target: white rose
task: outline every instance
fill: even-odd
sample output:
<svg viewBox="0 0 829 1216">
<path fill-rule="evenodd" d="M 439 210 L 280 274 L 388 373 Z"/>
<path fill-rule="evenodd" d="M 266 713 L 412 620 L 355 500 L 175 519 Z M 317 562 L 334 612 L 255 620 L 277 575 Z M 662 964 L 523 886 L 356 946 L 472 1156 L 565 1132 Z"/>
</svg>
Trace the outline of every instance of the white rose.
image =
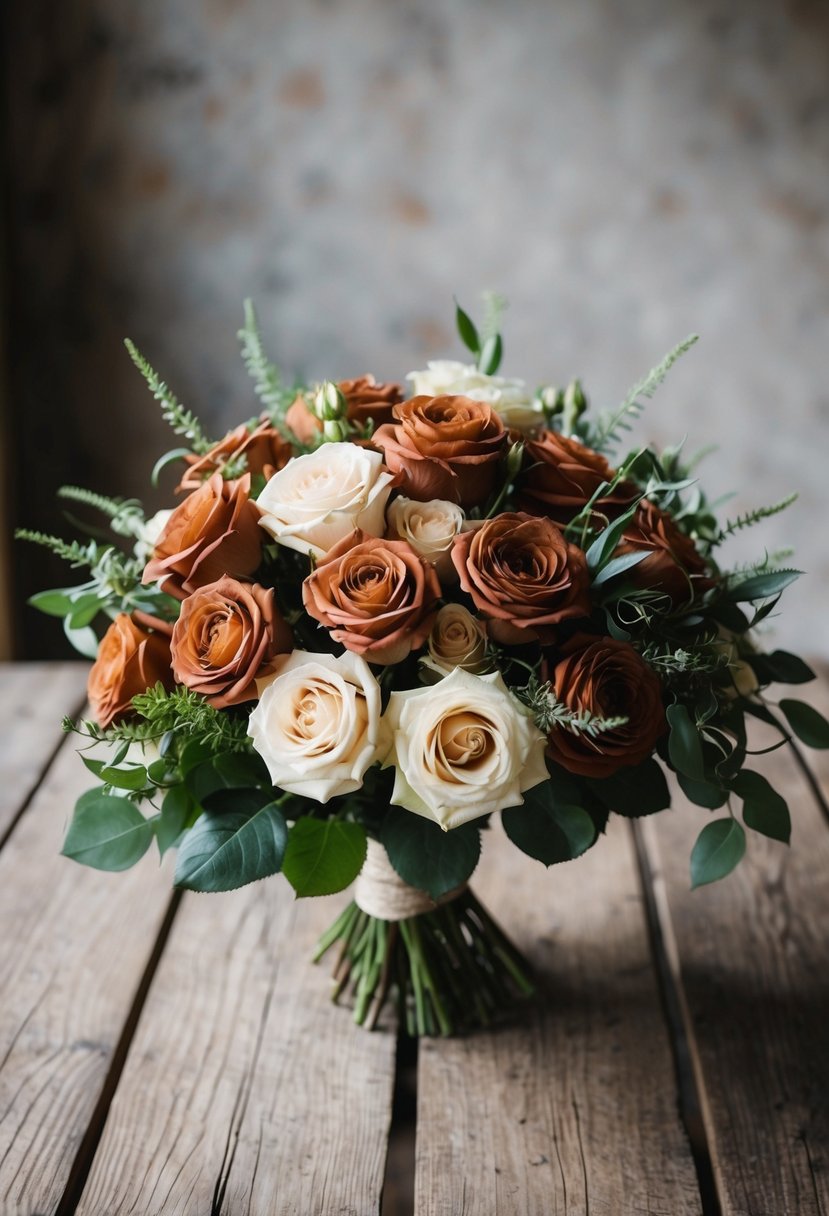
<svg viewBox="0 0 829 1216">
<path fill-rule="evenodd" d="M 364 659 L 350 652 L 337 656 L 295 650 L 290 656 L 280 656 L 273 662 L 274 675 L 259 682 L 260 700 L 249 718 L 249 733 L 256 751 L 264 759 L 274 784 L 284 790 L 324 803 L 333 797 L 360 789 L 367 769 L 382 756 L 389 742 L 382 720 L 380 687 Z"/>
<path fill-rule="evenodd" d="M 486 671 L 489 665 L 486 655 L 486 637 L 482 622 L 461 605 L 456 603 L 447 603 L 439 611 L 428 640 L 428 657 L 422 661 L 428 668 L 442 676 L 458 667 L 473 674 L 480 674 Z"/>
<path fill-rule="evenodd" d="M 136 542 L 134 548 L 135 557 L 144 562 L 148 561 L 154 551 L 156 544 L 173 512 L 173 509 L 162 509 L 141 524 L 136 531 Z"/>
<path fill-rule="evenodd" d="M 434 565 L 438 576 L 443 580 L 457 581 L 457 574 L 451 559 L 451 549 L 455 537 L 461 530 L 465 519 L 463 511 L 457 504 L 443 500 L 434 500 L 419 502 L 400 495 L 392 501 L 387 510 L 387 537 L 406 540 L 417 554 Z"/>
<path fill-rule="evenodd" d="M 529 711 L 514 698 L 498 673 L 476 676 L 457 668 L 436 686 L 392 692 L 385 717 L 392 734 L 392 744 L 383 766 L 396 768 L 392 802 L 437 822 L 445 831 L 472 819 L 523 803 L 522 792 L 544 781 L 548 775 L 544 757 L 546 738 L 533 722 Z"/>
<path fill-rule="evenodd" d="M 319 558 L 357 527 L 376 538 L 383 535 L 385 525 L 384 514 L 393 476 L 384 465 L 382 455 L 347 442 L 337 443 L 324 443 L 316 451 L 292 459 L 267 482 L 257 501 L 262 514 L 260 524 L 279 544 Z"/>
<path fill-rule="evenodd" d="M 500 416 L 505 426 L 523 431 L 533 431 L 545 423 L 540 403 L 527 388 L 523 380 L 483 374 L 473 365 L 444 360 L 429 362 L 427 370 L 411 372 L 406 378 L 413 383 L 413 395 L 461 395 L 490 404 Z"/>
</svg>

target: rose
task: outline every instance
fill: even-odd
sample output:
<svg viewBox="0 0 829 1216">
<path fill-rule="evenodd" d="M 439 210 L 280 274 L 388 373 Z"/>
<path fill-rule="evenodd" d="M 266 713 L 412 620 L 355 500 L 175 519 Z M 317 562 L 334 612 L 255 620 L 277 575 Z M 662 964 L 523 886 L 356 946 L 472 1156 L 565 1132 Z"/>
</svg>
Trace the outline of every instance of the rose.
<svg viewBox="0 0 829 1216">
<path fill-rule="evenodd" d="M 225 575 L 236 577 L 251 574 L 260 563 L 262 550 L 262 532 L 258 525 L 259 511 L 249 496 L 250 473 L 235 481 L 224 481 L 217 472 L 198 489 L 189 494 L 171 514 L 155 546 L 152 556 L 143 573 L 142 583 L 158 581 L 164 591 L 179 599 Z"/>
<path fill-rule="evenodd" d="M 556 700 L 575 713 L 604 718 L 626 718 L 625 723 L 592 735 L 586 731 L 573 731 L 564 726 L 554 726 L 548 737 L 548 753 L 555 761 L 572 773 L 597 778 L 609 776 L 620 768 L 639 764 L 650 755 L 665 726 L 661 682 L 654 672 L 628 642 L 605 638 L 598 639 L 581 635 L 569 641 L 560 660 L 544 671 Z"/>
<path fill-rule="evenodd" d="M 439 396 L 448 395 L 461 395 L 493 405 L 505 426 L 530 433 L 543 424 L 544 418 L 540 404 L 528 390 L 523 380 L 484 374 L 474 366 L 455 361 L 441 360 L 429 362 L 426 370 L 412 372 L 406 378 L 413 383 L 413 395 Z"/>
<path fill-rule="evenodd" d="M 135 533 L 136 539 L 134 549 L 135 556 L 145 564 L 150 557 L 173 511 L 172 509 L 161 509 L 148 519 L 144 520 Z"/>
<path fill-rule="evenodd" d="M 307 613 L 331 630 L 331 638 L 375 663 L 386 665 L 400 663 L 412 650 L 420 647 L 429 633 L 435 617 L 434 606 L 440 594 L 440 586 L 433 568 L 405 542 L 377 539 L 357 530 L 334 547 L 303 584 L 303 600 Z"/>
<path fill-rule="evenodd" d="M 528 512 L 546 515 L 563 524 L 569 523 L 585 506 L 603 482 L 610 483 L 616 474 L 604 457 L 575 439 L 551 430 L 545 430 L 537 438 L 528 440 L 525 447 L 523 468 L 516 482 L 518 505 Z M 599 497 L 592 506 L 610 519 L 618 516 L 636 497 L 636 488 L 627 482 L 621 482 L 610 492 Z"/>
<path fill-rule="evenodd" d="M 132 714 L 132 697 L 145 692 L 159 681 L 168 689 L 173 687 L 169 638 L 162 632 L 151 632 L 137 624 L 128 614 L 120 613 L 112 622 L 100 642 L 97 657 L 88 675 L 88 697 L 96 720 L 103 729 Z"/>
<path fill-rule="evenodd" d="M 432 500 L 424 503 L 399 494 L 389 505 L 386 513 L 387 525 L 386 535 L 391 538 L 405 540 L 419 555 L 432 563 L 442 581 L 454 579 L 455 573 L 451 558 L 452 543 L 464 523 L 464 512 L 454 503 L 441 500 Z"/>
<path fill-rule="evenodd" d="M 502 513 L 472 531 L 462 533 L 454 540 L 452 558 L 460 576 L 461 586 L 471 597 L 477 609 L 490 620 L 488 633 L 507 645 L 552 638 L 550 627 L 568 619 L 590 615 L 589 578 L 585 557 L 580 549 L 566 541 L 560 530 L 548 519 L 521 513 Z"/>
<path fill-rule="evenodd" d="M 495 485 L 499 461 L 507 442 L 507 433 L 500 418 L 490 405 L 462 396 L 417 396 L 394 407 L 397 423 L 380 426 L 372 437 L 372 443 L 383 451 L 388 467 L 400 477 L 401 488 L 409 497 L 422 501 L 445 499 L 460 503 L 465 509 L 483 503 L 490 495 Z"/>
<path fill-rule="evenodd" d="M 366 770 L 386 751 L 385 729 L 381 721 L 381 691 L 365 660 L 349 652 L 338 656 L 297 651 L 275 659 L 273 676 L 260 684 L 261 697 L 249 720 L 249 733 L 256 751 L 264 760 L 275 786 L 323 803 L 336 796 L 353 792 L 361 787 Z"/>
<path fill-rule="evenodd" d="M 403 399 L 400 385 L 393 383 L 377 383 L 371 374 L 354 379 L 340 381 L 336 386 L 346 399 L 348 421 L 359 427 L 365 427 L 371 419 L 375 427 L 392 420 L 393 406 Z M 304 397 L 299 395 L 286 413 L 285 422 L 301 442 L 307 444 L 312 443 L 323 428 L 322 422 L 309 407 Z"/>
<path fill-rule="evenodd" d="M 291 549 L 321 557 L 356 528 L 375 536 L 382 536 L 385 526 L 384 511 L 394 477 L 384 465 L 382 455 L 351 443 L 325 443 L 316 451 L 293 459 L 270 479 L 257 499 L 262 515 L 260 525 L 279 543 Z"/>
<path fill-rule="evenodd" d="M 200 456 L 190 454 L 184 457 L 188 468 L 177 488 L 179 492 L 197 489 L 206 478 L 217 472 L 222 472 L 228 464 L 245 461 L 241 470 L 268 478 L 285 465 L 292 455 L 292 449 L 264 414 L 252 429 L 245 425 L 241 425 L 228 433 L 224 438 L 206 453 Z"/>
<path fill-rule="evenodd" d="M 486 635 L 483 624 L 460 604 L 448 603 L 439 609 L 428 640 L 428 660 L 422 660 L 433 670 L 438 669 L 442 674 L 457 667 L 474 674 L 480 674 L 486 671 L 490 665 L 486 656 Z"/>
<path fill-rule="evenodd" d="M 668 596 L 674 606 L 689 602 L 696 594 L 713 586 L 713 581 L 707 574 L 707 565 L 691 538 L 681 531 L 669 514 L 647 500 L 642 500 L 631 523 L 626 527 L 617 550 L 619 555 L 645 550 L 650 554 L 625 572 L 625 577 L 634 587 L 661 592 Z"/>
<path fill-rule="evenodd" d="M 523 803 L 522 793 L 549 777 L 544 758 L 545 738 L 532 721 L 528 710 L 512 696 L 499 673 L 477 676 L 457 668 L 436 686 L 392 692 L 385 717 L 393 739 L 383 767 L 395 766 L 395 782 L 391 802 L 435 821 L 447 830 L 475 818 Z"/>
<path fill-rule="evenodd" d="M 256 698 L 256 679 L 277 653 L 291 650 L 292 635 L 274 603 L 274 591 L 255 584 L 244 584 L 225 576 L 214 583 L 201 588 L 183 601 L 179 617 L 173 629 L 171 648 L 174 674 L 177 682 L 200 694 L 216 708 L 223 708 Z"/>
</svg>

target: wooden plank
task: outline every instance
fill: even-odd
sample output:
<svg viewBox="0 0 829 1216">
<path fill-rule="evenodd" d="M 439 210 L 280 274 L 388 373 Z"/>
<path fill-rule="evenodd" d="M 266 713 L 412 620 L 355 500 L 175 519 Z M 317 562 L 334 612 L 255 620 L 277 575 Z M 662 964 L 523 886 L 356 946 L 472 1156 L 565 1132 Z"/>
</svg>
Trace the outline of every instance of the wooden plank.
<svg viewBox="0 0 829 1216">
<path fill-rule="evenodd" d="M 17 1216 L 56 1211 L 81 1143 L 97 1108 L 119 1040 L 169 903 L 169 876 L 150 857 L 128 874 L 106 874 L 82 868 L 59 856 L 62 837 L 75 798 L 91 781 L 68 740 L 0 855 L 0 1099 L 0 1212 Z"/>
<path fill-rule="evenodd" d="M 61 717 L 75 715 L 83 704 L 88 664 L 37 662 L 22 664 L 0 664 L 0 773 L 0 842 L 20 810 L 25 804 L 44 772 L 59 743 Z"/>
<path fill-rule="evenodd" d="M 615 820 L 606 839 L 579 861 L 547 870 L 523 856 L 498 833 L 486 842 L 482 862 L 472 887 L 535 964 L 544 993 L 524 1019 L 511 1027 L 458 1040 L 422 1040 L 420 1048 L 415 1212 L 420 1216 L 487 1216 L 498 1213 L 616 1216 L 623 1211 L 677 1216 L 700 1213 L 700 1199 L 689 1148 L 677 1112 L 677 1091 L 670 1047 L 660 1007 L 628 824 Z"/>
<path fill-rule="evenodd" d="M 678 812 L 648 823 L 645 832 L 665 938 L 670 942 L 685 1001 L 713 1168 L 723 1216 L 766 1213 L 776 1216 L 824 1216 L 829 1209 L 829 986 L 827 975 L 826 925 L 829 920 L 829 829 L 788 746 L 765 757 L 752 757 L 751 768 L 763 772 L 788 799 L 793 821 L 792 849 L 750 833 L 748 856 L 735 873 L 722 882 L 691 892 L 687 860 L 696 835 L 710 813 L 677 800 Z M 774 737 L 758 731 L 753 746 L 762 747 Z"/>
<path fill-rule="evenodd" d="M 221 1211 L 222 1216 L 368 1215 L 379 1211 L 394 1078 L 395 1035 L 393 1026 L 371 1034 L 353 1025 L 348 1009 L 331 1006 L 328 965 L 313 967 L 309 960 L 315 940 L 343 904 L 342 898 L 296 902 L 284 880 L 276 878 L 227 895 L 186 896 L 153 984 L 78 1212 L 80 1216 L 125 1214 L 180 1216 Z"/>
</svg>

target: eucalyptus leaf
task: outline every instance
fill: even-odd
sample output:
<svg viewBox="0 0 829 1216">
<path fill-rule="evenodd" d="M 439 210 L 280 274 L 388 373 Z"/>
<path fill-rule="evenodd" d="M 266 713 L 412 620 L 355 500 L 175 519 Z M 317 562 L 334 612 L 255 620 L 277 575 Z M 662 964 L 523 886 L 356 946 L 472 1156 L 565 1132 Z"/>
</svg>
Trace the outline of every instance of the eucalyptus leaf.
<svg viewBox="0 0 829 1216">
<path fill-rule="evenodd" d="M 670 806 L 671 797 L 664 773 L 658 762 L 652 757 L 637 766 L 624 766 L 607 778 L 590 778 L 587 783 L 590 789 L 614 812 L 628 818 L 636 818 L 659 812 Z"/>
<path fill-rule="evenodd" d="M 585 555 L 588 567 L 592 571 L 600 571 L 604 565 L 609 562 L 625 530 L 636 514 L 641 499 L 637 499 L 635 503 L 618 518 L 600 533 L 589 547 Z"/>
<path fill-rule="evenodd" d="M 63 617 L 69 614 L 73 608 L 73 602 L 66 590 L 46 590 L 32 596 L 26 601 L 29 605 L 48 615 L 59 617 Z"/>
<path fill-rule="evenodd" d="M 769 598 L 777 595 L 802 575 L 801 571 L 790 569 L 771 571 L 750 576 L 729 589 L 726 594 L 726 599 L 732 602 L 748 602 Z"/>
<path fill-rule="evenodd" d="M 155 826 L 155 832 L 159 853 L 163 856 L 168 849 L 175 846 L 185 829 L 190 825 L 195 806 L 184 785 L 177 785 L 168 790 L 162 802 L 160 815 Z"/>
<path fill-rule="evenodd" d="M 791 835 L 791 818 L 786 800 L 771 786 L 767 779 L 757 772 L 743 769 L 732 781 L 732 789 L 743 801 L 743 817 L 747 826 L 773 839 L 789 844 Z"/>
<path fill-rule="evenodd" d="M 706 825 L 701 831 L 693 848 L 691 856 L 691 879 L 693 888 L 713 882 L 725 877 L 735 868 L 745 853 L 746 841 L 744 829 L 737 821 L 729 817 L 716 820 Z"/>
<path fill-rule="evenodd" d="M 726 803 L 729 791 L 706 780 L 694 780 L 679 772 L 677 778 L 681 789 L 687 798 L 696 805 L 713 810 L 718 809 Z"/>
<path fill-rule="evenodd" d="M 380 839 L 387 852 L 392 867 L 409 884 L 428 893 L 435 900 L 467 881 L 477 864 L 480 853 L 480 831 L 476 822 L 469 822 L 446 832 L 433 821 L 399 807 L 391 806 L 384 818 L 380 833 Z"/>
<path fill-rule="evenodd" d="M 64 633 L 75 650 L 83 656 L 93 660 L 97 658 L 99 643 L 97 636 L 91 627 L 87 626 L 76 629 L 71 626 L 68 618 L 64 618 Z"/>
<path fill-rule="evenodd" d="M 781 650 L 777 650 L 770 654 L 751 654 L 744 656 L 760 682 L 764 684 L 774 682 L 789 684 L 800 684 L 810 682 L 816 678 L 815 672 L 800 657 Z"/>
<path fill-rule="evenodd" d="M 640 563 L 650 555 L 650 551 L 639 550 L 621 555 L 608 561 L 598 572 L 591 582 L 594 587 L 606 582 Z"/>
<path fill-rule="evenodd" d="M 551 782 L 546 781 L 525 792 L 523 805 L 502 811 L 502 820 L 507 836 L 521 851 L 548 866 L 574 859 L 589 849 L 596 840 L 596 827 L 590 814 L 580 806 L 557 799 Z"/>
<path fill-rule="evenodd" d="M 359 824 L 330 819 L 322 820 L 308 817 L 297 820 L 290 831 L 283 867 L 285 876 L 299 897 L 322 896 L 343 890 L 353 882 L 363 865 L 366 856 L 367 842 L 365 830 Z"/>
<path fill-rule="evenodd" d="M 810 705 L 793 699 L 784 699 L 779 702 L 779 706 L 794 734 L 809 747 L 816 749 L 829 748 L 829 723 L 826 718 Z"/>
<path fill-rule="evenodd" d="M 670 729 L 668 744 L 668 753 L 672 764 L 677 771 L 696 781 L 705 781 L 705 772 L 700 735 L 685 706 L 679 702 L 667 707 L 666 714 Z"/>
<path fill-rule="evenodd" d="M 103 782 L 113 787 L 135 792 L 146 788 L 148 784 L 148 778 L 146 768 L 142 766 L 123 768 L 111 766 L 105 766 L 99 774 Z"/>
<path fill-rule="evenodd" d="M 208 811 L 202 814 L 180 843 L 175 874 L 175 886 L 202 892 L 229 891 L 277 873 L 282 866 L 287 840 L 287 827 L 279 808 L 272 802 L 251 814 L 241 811 L 216 814 Z"/>
<path fill-rule="evenodd" d="M 89 791 L 78 800 L 62 849 L 62 854 L 82 864 L 104 871 L 122 871 L 132 866 L 144 855 L 153 838 L 153 826 L 129 800 L 104 794 L 98 791 Z"/>
</svg>

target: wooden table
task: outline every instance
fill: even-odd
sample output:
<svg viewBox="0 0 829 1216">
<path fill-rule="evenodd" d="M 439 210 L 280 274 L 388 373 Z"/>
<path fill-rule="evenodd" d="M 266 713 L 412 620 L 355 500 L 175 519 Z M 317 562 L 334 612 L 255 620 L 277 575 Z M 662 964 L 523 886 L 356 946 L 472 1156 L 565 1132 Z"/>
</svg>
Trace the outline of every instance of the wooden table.
<svg viewBox="0 0 829 1216">
<path fill-rule="evenodd" d="M 546 871 L 492 832 L 474 887 L 536 964 L 543 981 L 543 997 L 512 1026 L 460 1040 L 399 1044 L 391 1022 L 372 1035 L 353 1026 L 348 1011 L 327 1002 L 328 972 L 306 962 L 313 942 L 344 897 L 297 903 L 279 878 L 224 896 L 172 895 L 169 869 L 148 857 L 128 874 L 110 875 L 81 868 L 57 855 L 74 799 L 90 782 L 70 740 L 61 743 L 58 721 L 84 704 L 82 666 L 34 664 L 0 669 L 0 1213 L 28 1213 L 344 1216 L 414 1212 L 421 1216 L 686 1214 L 825 1215 L 829 1210 L 829 887 L 829 825 L 819 785 L 829 768 L 821 758 L 808 770 L 788 746 L 753 762 L 786 790 L 794 823 L 793 850 L 753 836 L 748 860 L 726 882 L 691 893 L 687 868 L 690 845 L 708 813 L 687 805 L 636 826 L 617 819 L 605 841 L 578 862 Z"/>
</svg>

